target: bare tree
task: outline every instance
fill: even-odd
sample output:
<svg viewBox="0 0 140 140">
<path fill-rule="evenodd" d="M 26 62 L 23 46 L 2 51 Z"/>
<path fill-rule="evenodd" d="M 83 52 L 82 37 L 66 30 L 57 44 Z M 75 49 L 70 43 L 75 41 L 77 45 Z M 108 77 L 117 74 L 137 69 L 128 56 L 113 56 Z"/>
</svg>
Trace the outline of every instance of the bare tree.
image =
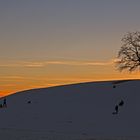
<svg viewBox="0 0 140 140">
<path fill-rule="evenodd" d="M 125 70 L 127 70 L 131 72 L 139 68 L 140 66 L 140 32 L 131 32 L 133 33 L 129 33 L 125 35 L 122 39 L 123 44 L 118 53 L 118 57 L 117 66 L 120 71 Z"/>
</svg>

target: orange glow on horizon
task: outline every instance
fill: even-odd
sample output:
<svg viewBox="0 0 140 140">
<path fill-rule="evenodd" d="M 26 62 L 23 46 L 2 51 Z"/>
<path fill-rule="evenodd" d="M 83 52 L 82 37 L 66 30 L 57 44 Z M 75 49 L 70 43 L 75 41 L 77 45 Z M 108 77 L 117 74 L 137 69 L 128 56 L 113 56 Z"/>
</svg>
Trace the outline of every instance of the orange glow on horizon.
<svg viewBox="0 0 140 140">
<path fill-rule="evenodd" d="M 15 93 L 20 91 L 32 89 L 37 88 L 44 88 L 56 86 L 63 85 L 79 83 L 85 82 L 89 82 L 104 81 L 122 80 L 133 79 L 140 79 L 137 75 L 138 75 L 138 73 L 133 75 L 126 74 L 120 75 L 122 76 L 114 75 L 105 75 L 100 77 L 96 75 L 94 79 L 93 76 L 90 78 L 67 78 L 65 77 L 61 79 L 53 79 L 51 83 L 51 79 L 50 78 L 50 82 L 46 80 L 45 84 L 44 81 L 38 83 L 34 83 L 34 81 L 24 81 L 24 82 L 23 86 L 22 84 L 18 85 L 18 84 L 14 86 L 10 87 L 10 84 L 8 88 L 8 84 L 7 86 L 3 86 L 3 88 L 0 92 L 0 97 L 1 97 Z"/>
<path fill-rule="evenodd" d="M 120 73 L 114 69 L 114 63 L 115 59 L 111 59 L 113 60 L 105 61 L 64 61 L 60 60 L 56 61 L 41 61 L 39 62 L 35 61 L 29 62 L 31 61 L 24 62 L 20 61 L 11 63 L 9 62 L 6 64 L 0 64 L 3 75 L 0 75 L 0 85 L 1 83 L 0 92 L 0 97 L 15 93 L 19 91 L 20 91 L 37 88 L 43 88 L 62 85 L 63 85 L 86 82 L 103 81 L 115 80 L 132 79 L 140 79 L 140 72 L 131 73 L 125 72 Z"/>
<path fill-rule="evenodd" d="M 45 0 L 47 1 L 30 2 L 26 1 L 15 3 L 13 5 L 13 1 L 1 1 L 1 25 L 0 23 L 1 30 L 0 34 L 1 38 L 0 45 L 1 50 L 0 53 L 0 97 L 15 93 L 20 91 L 37 88 L 48 87 L 71 84 L 76 83 L 96 81 L 121 80 L 124 79 L 140 79 L 140 72 L 131 73 L 125 72 L 120 73 L 116 70 L 115 63 L 118 59 L 117 55 L 120 48 L 123 44 L 121 40 L 126 33 L 139 29 L 139 14 L 138 10 L 140 2 L 136 4 L 132 1 L 127 4 L 121 1 L 116 3 L 112 2 L 101 2 L 92 0 L 79 2 L 75 3 L 75 1 L 64 2 L 54 2 Z M 131 5 L 132 10 L 129 9 Z M 57 10 L 57 16 L 55 15 Z"/>
</svg>

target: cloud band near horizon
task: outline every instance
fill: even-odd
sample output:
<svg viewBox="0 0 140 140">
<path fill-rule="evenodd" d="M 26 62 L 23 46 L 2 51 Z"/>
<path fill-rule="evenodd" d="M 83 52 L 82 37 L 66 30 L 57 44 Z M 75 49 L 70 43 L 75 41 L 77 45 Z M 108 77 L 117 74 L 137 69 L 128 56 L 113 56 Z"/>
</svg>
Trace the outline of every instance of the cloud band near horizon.
<svg viewBox="0 0 140 140">
<path fill-rule="evenodd" d="M 76 60 L 72 61 L 64 60 L 62 62 L 62 60 L 42 61 L 23 61 L 13 62 L 9 62 L 5 64 L 4 63 L 0 63 L 0 67 L 29 67 L 34 68 L 38 67 L 36 68 L 41 68 L 45 67 L 49 65 L 62 65 L 77 66 L 106 66 L 113 65 L 115 63 L 116 59 L 112 59 L 108 61 L 80 61 Z"/>
</svg>

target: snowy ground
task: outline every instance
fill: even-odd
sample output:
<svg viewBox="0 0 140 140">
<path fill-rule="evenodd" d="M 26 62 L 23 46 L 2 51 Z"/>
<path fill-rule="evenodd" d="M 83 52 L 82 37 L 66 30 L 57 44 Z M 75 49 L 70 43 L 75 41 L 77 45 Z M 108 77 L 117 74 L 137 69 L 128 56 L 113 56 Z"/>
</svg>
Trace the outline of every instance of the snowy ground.
<svg viewBox="0 0 140 140">
<path fill-rule="evenodd" d="M 25 91 L 11 95 L 6 97 L 7 101 L 7 108 L 0 108 L 0 139 L 5 140 L 140 140 L 140 108 L 139 110 L 140 102 L 140 81 L 128 81 L 124 82 L 118 81 L 120 82 L 98 82 L 78 84 L 58 87 L 42 89 L 36 89 Z M 115 111 L 115 107 L 122 99 L 124 101 L 124 105 L 119 107 L 119 112 L 115 116 L 111 113 Z M 4 98 L 0 98 L 0 103 L 2 104 Z"/>
<path fill-rule="evenodd" d="M 13 129 L 0 129 L 0 139 L 5 140 L 140 140 L 140 137 L 133 136 L 129 137 L 121 136 L 117 137 L 119 136 L 114 137 L 106 136 L 105 137 L 101 136 L 95 137 L 82 134 L 84 135 L 72 135 L 72 134 L 70 135 L 62 133 L 51 132 L 43 131 L 35 131 L 29 130 Z"/>
</svg>

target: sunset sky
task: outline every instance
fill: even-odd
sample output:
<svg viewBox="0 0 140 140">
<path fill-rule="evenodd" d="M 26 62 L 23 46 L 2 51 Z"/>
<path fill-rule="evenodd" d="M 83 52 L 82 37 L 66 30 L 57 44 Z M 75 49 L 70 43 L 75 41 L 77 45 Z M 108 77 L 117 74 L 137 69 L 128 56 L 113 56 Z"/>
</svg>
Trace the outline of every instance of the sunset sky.
<svg viewBox="0 0 140 140">
<path fill-rule="evenodd" d="M 121 73 L 117 71 L 114 65 L 114 60 L 116 59 L 117 53 L 122 44 L 121 39 L 127 32 L 139 31 L 140 27 L 140 0 L 1 0 L 0 3 L 0 96 L 27 89 L 59 85 L 89 81 L 94 81 L 118 79 L 140 78 L 139 72 L 130 74 L 131 73 L 125 72 Z"/>
</svg>

